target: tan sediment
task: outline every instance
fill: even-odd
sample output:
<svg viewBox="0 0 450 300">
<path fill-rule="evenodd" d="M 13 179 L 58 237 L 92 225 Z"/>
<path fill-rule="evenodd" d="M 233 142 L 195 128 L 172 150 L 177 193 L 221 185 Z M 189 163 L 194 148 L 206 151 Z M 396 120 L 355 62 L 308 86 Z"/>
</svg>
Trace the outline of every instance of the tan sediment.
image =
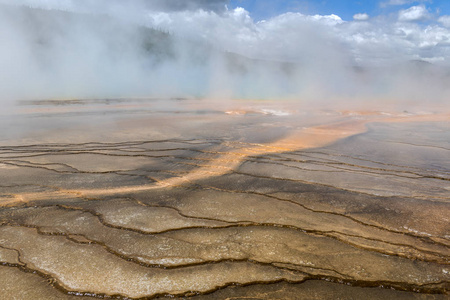
<svg viewBox="0 0 450 300">
<path fill-rule="evenodd" d="M 247 297 L 254 297 L 278 280 L 287 286 L 279 298 L 288 300 L 296 281 L 315 280 L 349 284 L 344 298 L 356 298 L 357 289 L 368 287 L 385 287 L 372 289 L 386 294 L 388 300 L 403 291 L 409 296 L 421 293 L 448 293 L 450 236 L 448 232 L 448 190 L 444 189 L 450 178 L 446 158 L 448 143 L 430 139 L 420 140 L 429 132 L 440 134 L 448 127 L 448 114 L 430 115 L 390 114 L 378 112 L 333 112 L 332 117 L 304 122 L 301 114 L 281 117 L 254 113 L 180 116 L 172 133 L 181 130 L 181 135 L 170 135 L 160 140 L 148 135 L 161 129 L 170 115 L 124 120 L 132 130 L 117 133 L 123 138 L 118 141 L 116 131 L 111 136 L 92 135 L 73 142 L 65 138 L 2 146 L 1 150 L 3 171 L 0 196 L 3 206 L 0 212 L 0 275 L 8 274 L 40 292 L 28 293 L 13 281 L 2 278 L 0 290 L 4 295 L 33 299 L 32 294 L 45 293 L 45 298 L 78 296 L 123 297 L 191 296 L 204 293 L 221 300 L 218 290 L 237 283 L 256 287 Z M 412 139 L 402 138 L 403 131 L 420 130 L 421 125 L 370 125 L 371 132 L 340 143 L 333 142 L 364 132 L 370 122 L 437 122 L 446 122 L 443 126 L 434 124 Z M 405 198 L 378 196 L 376 190 L 400 191 L 403 184 L 427 191 L 417 194 L 404 189 Z M 231 124 L 246 129 L 229 136 L 214 132 Z M 430 164 L 426 155 L 418 165 L 409 154 L 432 154 L 437 159 Z M 393 152 L 406 149 L 400 159 L 389 159 Z M 371 152 L 393 146 L 387 155 Z M 189 126 L 199 120 L 200 128 Z M 239 292 L 246 288 L 235 286 L 234 291 Z M 266 129 L 270 132 L 266 139 L 262 138 Z M 410 145 L 411 140 L 422 147 Z M 204 123 L 212 126 L 203 130 Z"/>
<path fill-rule="evenodd" d="M 0 198 L 0 206 L 9 206 L 17 202 L 25 202 L 59 198 L 84 197 L 88 198 L 103 195 L 118 195 L 145 191 L 167 187 L 176 186 L 210 177 L 223 175 L 233 170 L 243 162 L 247 157 L 268 154 L 323 147 L 337 141 L 366 131 L 366 124 L 377 122 L 391 123 L 412 122 L 444 122 L 450 120 L 450 113 L 413 115 L 380 113 L 376 111 L 343 111 L 342 116 L 362 116 L 353 120 L 345 117 L 340 121 L 329 124 L 295 129 L 287 136 L 273 142 L 264 144 L 258 143 L 236 142 L 224 142 L 223 145 L 233 149 L 222 153 L 217 157 L 203 164 L 199 167 L 181 176 L 177 176 L 144 185 L 123 186 L 104 189 L 60 189 L 56 191 L 36 193 L 25 193 L 17 194 L 12 198 Z"/>
<path fill-rule="evenodd" d="M 118 195 L 126 193 L 140 192 L 164 187 L 177 186 L 187 182 L 191 182 L 213 176 L 219 176 L 233 170 L 235 168 L 250 155 L 259 155 L 311 148 L 323 146 L 338 140 L 364 131 L 365 127 L 366 121 L 356 121 L 324 126 L 320 126 L 302 129 L 281 140 L 267 144 L 259 144 L 240 142 L 228 142 L 223 145 L 230 146 L 236 149 L 220 155 L 220 156 L 183 176 L 175 177 L 160 181 L 155 184 L 151 184 L 138 186 L 128 186 L 104 189 L 90 189 L 68 190 L 61 189 L 56 192 L 34 193 L 26 193 L 16 196 L 21 202 L 34 201 L 41 199 L 56 198 L 64 198 L 76 196 L 93 197 L 100 195 Z M 2 202 L 2 204 L 10 205 L 13 201 Z"/>
</svg>

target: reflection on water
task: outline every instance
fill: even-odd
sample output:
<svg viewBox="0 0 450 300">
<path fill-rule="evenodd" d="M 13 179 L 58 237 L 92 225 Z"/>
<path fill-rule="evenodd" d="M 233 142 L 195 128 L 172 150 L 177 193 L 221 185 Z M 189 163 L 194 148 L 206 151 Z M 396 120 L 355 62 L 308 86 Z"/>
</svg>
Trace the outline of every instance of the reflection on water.
<svg viewBox="0 0 450 300">
<path fill-rule="evenodd" d="M 343 298 L 444 299 L 449 289 L 450 202 L 449 114 L 366 111 L 303 110 L 288 103 L 254 102 L 233 102 L 207 105 L 203 101 L 186 99 L 160 100 L 156 99 L 108 100 L 87 100 L 24 102 L 2 125 L 16 132 L 2 132 L 0 150 L 0 289 L 7 298 L 35 299 L 41 297 L 51 299 L 110 296 L 126 298 L 181 296 L 197 298 L 329 299 L 331 295 Z"/>
</svg>

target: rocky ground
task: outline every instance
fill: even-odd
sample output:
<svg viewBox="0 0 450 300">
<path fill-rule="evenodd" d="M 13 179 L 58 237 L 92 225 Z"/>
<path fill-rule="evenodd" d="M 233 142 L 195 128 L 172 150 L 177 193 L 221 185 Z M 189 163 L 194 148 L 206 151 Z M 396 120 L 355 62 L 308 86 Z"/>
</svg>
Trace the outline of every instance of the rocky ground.
<svg viewBox="0 0 450 300">
<path fill-rule="evenodd" d="M 26 103 L 4 123 L 0 146 L 0 299 L 87 299 L 96 298 L 141 299 L 178 297 L 202 299 L 447 299 L 450 288 L 450 203 L 450 130 L 449 115 L 433 113 L 419 114 L 353 113 L 334 111 L 305 112 L 295 109 L 278 111 L 266 103 L 229 110 L 218 108 L 199 109 L 193 101 L 179 99 L 163 102 L 154 100 L 124 101 L 101 100 L 81 102 L 42 102 Z"/>
</svg>

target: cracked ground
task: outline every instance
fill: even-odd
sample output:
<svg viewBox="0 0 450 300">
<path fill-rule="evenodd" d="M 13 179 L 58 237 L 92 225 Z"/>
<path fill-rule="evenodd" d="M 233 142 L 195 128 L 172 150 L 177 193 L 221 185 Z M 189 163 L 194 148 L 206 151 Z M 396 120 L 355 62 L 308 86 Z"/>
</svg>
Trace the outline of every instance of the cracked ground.
<svg viewBox="0 0 450 300">
<path fill-rule="evenodd" d="M 38 101 L 22 103 L 10 117 L 2 119 L 0 141 L 0 299 L 151 299 L 155 298 L 228 299 L 447 299 L 450 288 L 450 115 L 446 113 L 345 112 L 328 110 L 307 111 L 287 105 L 281 115 L 266 113 L 271 103 L 235 103 L 228 106 L 206 105 L 200 100 L 106 99 L 67 101 Z"/>
</svg>

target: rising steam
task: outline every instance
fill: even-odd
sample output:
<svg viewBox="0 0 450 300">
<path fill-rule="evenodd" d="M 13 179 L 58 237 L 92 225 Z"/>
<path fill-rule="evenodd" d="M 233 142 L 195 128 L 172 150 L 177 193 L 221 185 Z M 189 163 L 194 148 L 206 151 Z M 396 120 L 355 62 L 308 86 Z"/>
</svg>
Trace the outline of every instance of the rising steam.
<svg viewBox="0 0 450 300">
<path fill-rule="evenodd" d="M 23 99 L 62 98 L 148 97 L 206 97 L 223 99 L 236 98 L 287 98 L 324 103 L 340 101 L 354 102 L 384 99 L 422 103 L 427 101 L 442 102 L 450 95 L 447 82 L 450 73 L 446 68 L 407 56 L 385 57 L 389 52 L 374 49 L 356 48 L 343 41 L 336 28 L 356 26 L 344 23 L 338 16 L 303 16 L 288 14 L 273 19 L 269 22 L 254 23 L 243 9 L 227 10 L 217 1 L 206 9 L 183 5 L 169 11 L 160 1 L 159 13 L 138 1 L 128 6 L 118 6 L 119 1 L 112 1 L 108 10 L 101 10 L 101 0 L 92 9 L 66 6 L 62 0 L 56 10 L 41 6 L 0 4 L 0 99 L 5 101 Z M 189 14 L 193 17 L 190 23 L 185 20 Z M 293 24 L 294 30 L 284 30 Z M 240 24 L 246 24 L 243 30 Z"/>
</svg>

